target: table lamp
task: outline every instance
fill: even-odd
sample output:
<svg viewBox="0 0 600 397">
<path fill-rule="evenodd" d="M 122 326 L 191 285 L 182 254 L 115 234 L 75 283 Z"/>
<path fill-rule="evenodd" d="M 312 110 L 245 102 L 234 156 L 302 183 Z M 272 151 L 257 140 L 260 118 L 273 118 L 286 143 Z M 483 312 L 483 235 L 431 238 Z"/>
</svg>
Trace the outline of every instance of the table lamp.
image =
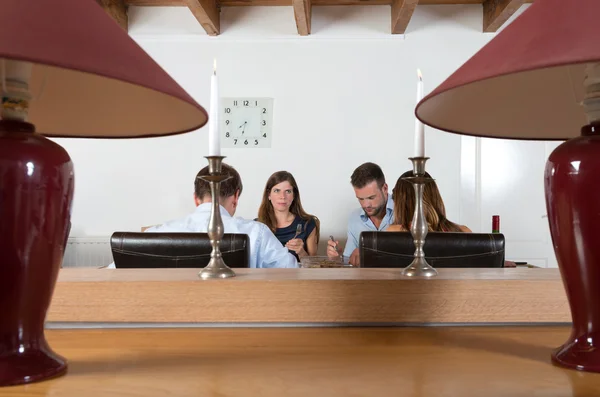
<svg viewBox="0 0 600 397">
<path fill-rule="evenodd" d="M 600 0 L 537 0 L 524 13 L 502 31 L 444 82 L 418 104 L 415 113 L 422 122 L 440 130 L 473 136 L 531 140 L 567 140 L 553 151 L 547 162 L 544 178 L 547 210 L 553 245 L 569 302 L 573 321 L 572 332 L 565 344 L 551 354 L 554 364 L 585 371 L 600 372 L 600 212 L 600 186 L 598 180 L 600 173 L 600 31 L 598 24 Z"/>
<path fill-rule="evenodd" d="M 61 146 L 45 137 L 119 138 L 152 137 L 186 132 L 200 128 L 207 122 L 207 113 L 118 26 L 94 0 L 2 0 L 0 7 L 0 81 L 1 85 L 0 128 L 0 386 L 32 382 L 60 375 L 66 371 L 66 361 L 51 350 L 44 337 L 44 323 L 61 263 L 68 234 L 74 183 L 73 166 L 68 154 Z"/>
</svg>

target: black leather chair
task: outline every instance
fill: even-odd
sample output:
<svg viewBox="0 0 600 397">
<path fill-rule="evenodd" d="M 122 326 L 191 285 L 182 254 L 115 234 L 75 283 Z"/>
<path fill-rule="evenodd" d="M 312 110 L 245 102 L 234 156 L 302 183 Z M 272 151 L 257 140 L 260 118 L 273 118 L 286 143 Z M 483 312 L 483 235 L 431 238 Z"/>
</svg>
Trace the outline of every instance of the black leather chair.
<svg viewBox="0 0 600 397">
<path fill-rule="evenodd" d="M 424 249 L 427 262 L 435 268 L 497 268 L 504 267 L 505 253 L 505 239 L 503 234 L 458 233 L 438 232 L 431 232 L 427 234 Z M 404 268 L 412 262 L 415 250 L 414 242 L 410 232 L 361 232 L 359 247 L 360 257 L 360 266 L 371 268 Z"/>
<path fill-rule="evenodd" d="M 111 248 L 116 268 L 202 268 L 209 263 L 212 247 L 207 233 L 150 233 L 116 232 L 111 236 Z M 220 247 L 223 259 L 230 268 L 248 268 L 250 261 L 250 248 L 249 239 L 246 234 L 224 234 Z"/>
</svg>

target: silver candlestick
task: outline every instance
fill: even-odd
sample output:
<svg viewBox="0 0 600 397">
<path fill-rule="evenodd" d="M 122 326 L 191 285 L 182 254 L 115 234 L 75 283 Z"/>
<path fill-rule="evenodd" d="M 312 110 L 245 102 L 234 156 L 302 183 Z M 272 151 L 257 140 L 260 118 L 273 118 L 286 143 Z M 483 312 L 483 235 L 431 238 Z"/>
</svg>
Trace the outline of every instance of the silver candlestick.
<svg viewBox="0 0 600 397">
<path fill-rule="evenodd" d="M 199 272 L 198 276 L 202 279 L 227 278 L 235 276 L 235 272 L 224 263 L 220 249 L 220 243 L 224 233 L 223 223 L 220 212 L 220 206 L 219 202 L 220 196 L 220 183 L 230 178 L 230 176 L 222 173 L 222 162 L 225 156 L 207 156 L 209 167 L 209 175 L 199 177 L 210 183 L 212 203 L 211 214 L 208 225 L 208 234 L 212 247 L 211 258 L 209 264 Z"/>
<path fill-rule="evenodd" d="M 414 241 L 415 247 L 414 259 L 410 265 L 403 270 L 402 275 L 410 277 L 423 277 L 427 278 L 437 276 L 437 271 L 427 263 L 423 248 L 428 231 L 428 226 L 423 208 L 423 193 L 425 184 L 433 181 L 433 179 L 426 176 L 425 169 L 425 164 L 429 157 L 412 157 L 410 159 L 413 164 L 413 177 L 406 177 L 405 179 L 412 183 L 415 191 L 415 210 L 410 230 Z"/>
</svg>

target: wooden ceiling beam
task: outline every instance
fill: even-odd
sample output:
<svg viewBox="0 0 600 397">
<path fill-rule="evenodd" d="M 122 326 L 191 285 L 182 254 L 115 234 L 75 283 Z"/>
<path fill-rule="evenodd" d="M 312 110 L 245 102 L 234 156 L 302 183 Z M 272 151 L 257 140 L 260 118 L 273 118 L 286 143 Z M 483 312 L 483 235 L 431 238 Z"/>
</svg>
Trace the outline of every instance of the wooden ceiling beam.
<svg viewBox="0 0 600 397">
<path fill-rule="evenodd" d="M 312 2 L 312 0 L 293 0 L 293 6 L 297 29 L 299 35 L 304 36 L 310 35 L 311 31 Z"/>
<path fill-rule="evenodd" d="M 217 4 L 216 0 L 186 0 L 186 3 L 191 12 L 202 26 L 208 35 L 212 36 L 216 36 L 220 34 L 220 9 Z"/>
<path fill-rule="evenodd" d="M 136 6 L 183 6 L 187 7 L 186 0 L 125 0 L 129 5 Z"/>
<path fill-rule="evenodd" d="M 128 23 L 127 6 L 124 0 L 96 0 L 99 5 L 122 27 L 125 31 L 128 31 Z"/>
<path fill-rule="evenodd" d="M 519 9 L 526 0 L 484 0 L 483 5 L 483 32 L 495 32 Z"/>
<path fill-rule="evenodd" d="M 392 34 L 404 34 L 419 0 L 393 0 L 391 6 L 391 12 L 392 24 L 391 26 Z"/>
<path fill-rule="evenodd" d="M 291 6 L 294 0 L 219 0 L 220 7 L 256 6 Z M 358 5 L 364 6 L 367 5 L 392 5 L 393 0 L 311 0 L 312 6 Z M 134 6 L 187 6 L 186 0 L 125 0 L 126 4 Z M 482 4 L 485 0 L 420 0 L 418 5 L 453 5 L 476 4 Z M 524 0 L 524 3 L 531 3 L 535 0 Z"/>
</svg>

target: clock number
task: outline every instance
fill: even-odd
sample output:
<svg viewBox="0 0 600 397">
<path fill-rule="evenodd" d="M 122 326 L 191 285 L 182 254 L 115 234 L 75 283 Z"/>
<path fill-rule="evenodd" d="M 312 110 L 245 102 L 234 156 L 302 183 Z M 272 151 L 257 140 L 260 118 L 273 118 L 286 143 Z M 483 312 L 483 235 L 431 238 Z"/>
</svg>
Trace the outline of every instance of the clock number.
<svg viewBox="0 0 600 397">
<path fill-rule="evenodd" d="M 258 140 L 255 139 L 254 141 L 254 145 L 258 145 Z"/>
<path fill-rule="evenodd" d="M 267 109 L 266 108 L 262 108 L 262 113 L 265 114 L 266 114 Z"/>
<path fill-rule="evenodd" d="M 244 106 L 249 106 L 249 100 L 248 102 L 247 100 L 243 102 Z"/>
<path fill-rule="evenodd" d="M 238 102 L 236 99 L 234 102 L 234 106 L 238 106 Z"/>
<path fill-rule="evenodd" d="M 263 137 L 266 138 L 267 136 L 266 132 L 265 134 L 264 132 Z"/>
<path fill-rule="evenodd" d="M 262 126 L 266 126 L 266 121 L 264 120 L 262 120 Z"/>
<path fill-rule="evenodd" d="M 246 145 L 248 145 L 248 140 L 245 140 L 244 143 Z"/>
<path fill-rule="evenodd" d="M 229 108 L 225 108 L 225 113 L 230 113 L 231 111 L 231 109 Z"/>
<path fill-rule="evenodd" d="M 239 139 L 234 139 L 234 144 L 235 146 L 237 144 L 237 140 Z"/>
<path fill-rule="evenodd" d="M 228 132 L 226 132 L 226 137 L 230 137 L 230 133 Z"/>
<path fill-rule="evenodd" d="M 229 125 L 230 121 L 228 120 L 226 120 L 225 123 L 227 125 Z"/>
<path fill-rule="evenodd" d="M 259 105 L 258 104 L 256 100 L 255 102 L 255 106 Z"/>
</svg>

